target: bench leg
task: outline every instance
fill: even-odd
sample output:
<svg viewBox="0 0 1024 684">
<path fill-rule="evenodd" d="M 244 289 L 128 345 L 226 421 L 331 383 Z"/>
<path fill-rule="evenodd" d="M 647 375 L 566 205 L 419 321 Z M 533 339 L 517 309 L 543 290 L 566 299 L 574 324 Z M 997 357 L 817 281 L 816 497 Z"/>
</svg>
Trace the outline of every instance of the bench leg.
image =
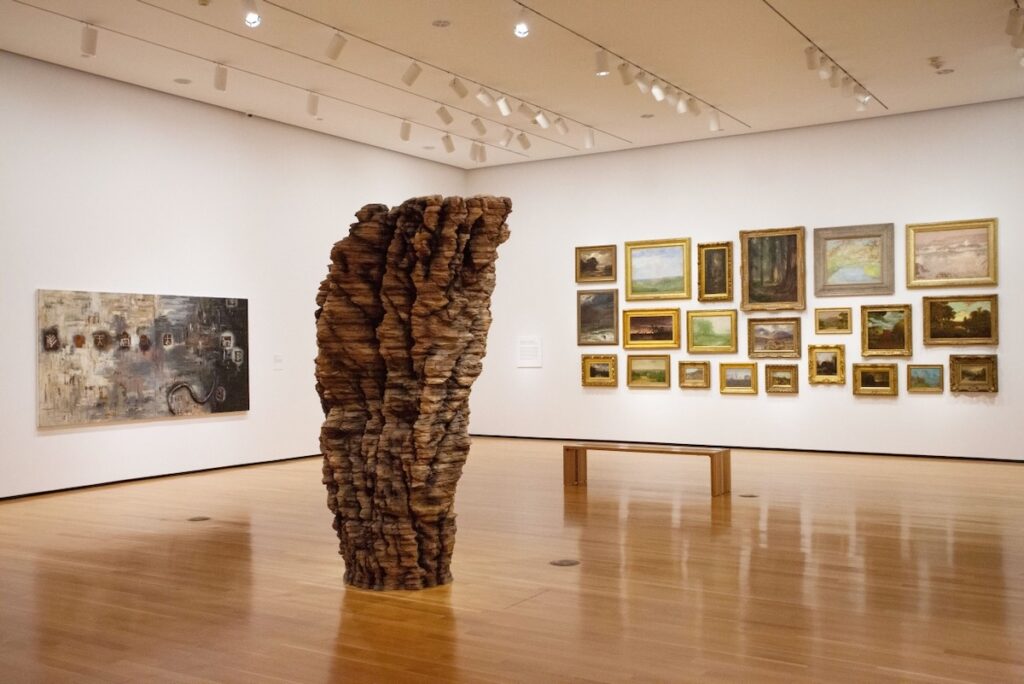
<svg viewBox="0 0 1024 684">
<path fill-rule="evenodd" d="M 726 494 L 731 492 L 731 451 L 727 449 L 724 453 L 722 458 L 723 462 L 722 493 Z"/>
<path fill-rule="evenodd" d="M 731 490 L 731 452 L 728 451 L 710 454 L 711 464 L 711 490 L 712 498 L 729 493 Z"/>
<path fill-rule="evenodd" d="M 585 449 L 579 449 L 568 447 L 563 447 L 563 482 L 564 486 L 586 486 L 587 482 L 587 453 Z"/>
</svg>

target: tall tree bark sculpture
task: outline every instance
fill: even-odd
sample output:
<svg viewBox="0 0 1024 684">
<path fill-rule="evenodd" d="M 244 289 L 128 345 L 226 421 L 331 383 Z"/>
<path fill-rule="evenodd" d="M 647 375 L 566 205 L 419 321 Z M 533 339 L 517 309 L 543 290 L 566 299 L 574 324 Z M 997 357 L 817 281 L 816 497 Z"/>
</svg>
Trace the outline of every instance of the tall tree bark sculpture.
<svg viewBox="0 0 1024 684">
<path fill-rule="evenodd" d="M 489 306 L 494 286 L 497 249 L 510 235 L 505 221 L 512 208 L 509 198 L 429 196 L 411 199 L 393 209 L 375 203 L 361 208 L 348 236 L 334 245 L 328 274 L 318 292 L 316 380 L 325 417 L 320 440 L 324 457 L 323 479 L 345 563 L 345 583 L 368 589 L 421 589 L 451 582 L 450 562 L 455 540 L 454 492 L 469 450 L 468 401 L 471 385 L 481 371 L 491 317 Z"/>
</svg>

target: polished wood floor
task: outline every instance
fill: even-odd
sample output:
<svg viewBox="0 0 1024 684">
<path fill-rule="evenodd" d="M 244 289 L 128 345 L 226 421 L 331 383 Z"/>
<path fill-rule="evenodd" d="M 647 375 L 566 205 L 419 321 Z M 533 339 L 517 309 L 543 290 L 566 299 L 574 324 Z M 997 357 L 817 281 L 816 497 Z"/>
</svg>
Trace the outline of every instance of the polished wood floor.
<svg viewBox="0 0 1024 684">
<path fill-rule="evenodd" d="M 591 454 L 589 487 L 563 489 L 559 443 L 476 439 L 457 497 L 459 527 L 452 586 L 415 593 L 376 593 L 345 589 L 316 459 L 174 477 L 0 503 L 0 682 L 101 682 L 684 681 L 928 681 L 1024 681 L 1024 464 L 734 451 L 732 496 L 711 500 L 704 460 L 640 454 Z M 555 559 L 578 559 L 577 567 L 552 567 Z"/>
</svg>

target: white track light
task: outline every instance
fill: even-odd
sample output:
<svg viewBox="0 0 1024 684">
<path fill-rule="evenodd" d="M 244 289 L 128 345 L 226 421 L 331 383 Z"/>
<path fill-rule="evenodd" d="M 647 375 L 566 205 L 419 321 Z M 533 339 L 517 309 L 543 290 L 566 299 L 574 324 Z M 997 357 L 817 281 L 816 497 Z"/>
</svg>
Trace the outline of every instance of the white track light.
<svg viewBox="0 0 1024 684">
<path fill-rule="evenodd" d="M 258 9 L 256 0 L 242 0 L 242 4 L 244 13 L 244 23 L 248 28 L 255 28 L 261 25 L 262 19 Z"/>
<path fill-rule="evenodd" d="M 411 87 L 420 75 L 422 72 L 422 67 L 415 61 L 408 66 L 401 79 L 407 86 Z"/>
<path fill-rule="evenodd" d="M 678 104 L 680 97 L 680 93 L 674 88 L 669 88 L 666 92 L 665 98 L 668 106 L 672 108 L 676 108 Z"/>
<path fill-rule="evenodd" d="M 693 97 L 691 97 L 686 100 L 686 109 L 691 115 L 695 116 L 699 116 L 701 112 L 701 108 L 699 102 Z"/>
<path fill-rule="evenodd" d="M 472 160 L 481 163 L 486 162 L 486 149 L 481 143 L 475 142 L 471 144 L 471 150 L 470 155 Z"/>
<path fill-rule="evenodd" d="M 445 134 L 441 139 L 444 148 L 447 153 L 451 153 L 454 152 L 455 148 L 454 142 L 452 138 L 449 134 Z"/>
<path fill-rule="evenodd" d="M 656 102 L 660 102 L 664 101 L 665 97 L 665 88 L 659 81 L 655 81 L 651 86 L 651 93 Z"/>
<path fill-rule="evenodd" d="M 529 120 L 533 120 L 536 116 L 537 113 L 530 107 L 525 102 L 521 102 L 517 109 L 517 111 Z"/>
<path fill-rule="evenodd" d="M 473 118 L 471 121 L 471 125 L 476 132 L 481 136 L 486 135 L 487 131 L 486 126 L 480 118 Z"/>
<path fill-rule="evenodd" d="M 438 117 L 445 125 L 449 125 L 455 120 L 447 108 L 441 105 L 436 111 Z"/>
<path fill-rule="evenodd" d="M 506 128 L 502 138 L 498 143 L 503 147 L 508 147 L 512 140 L 514 136 L 514 132 L 510 129 Z"/>
<path fill-rule="evenodd" d="M 467 97 L 469 91 L 463 82 L 457 77 L 453 77 L 449 84 L 451 89 L 459 98 L 463 98 Z"/>
<path fill-rule="evenodd" d="M 558 117 L 554 122 L 555 129 L 561 134 L 564 135 L 568 133 L 568 127 L 566 123 L 562 117 Z"/>
<path fill-rule="evenodd" d="M 326 49 L 326 54 L 329 59 L 333 60 L 337 60 L 347 43 L 347 39 L 339 33 L 335 33 L 331 38 Z"/>
<path fill-rule="evenodd" d="M 821 80 L 827 80 L 831 74 L 831 62 L 822 54 L 819 62 L 818 75 Z"/>
<path fill-rule="evenodd" d="M 493 97 L 485 88 L 481 87 L 475 95 L 475 97 L 479 102 L 485 106 L 489 107 L 494 105 L 495 101 Z"/>
<path fill-rule="evenodd" d="M 596 62 L 595 69 L 595 75 L 599 77 L 603 77 L 610 74 L 609 61 L 609 56 L 606 50 L 600 48 L 596 53 L 595 58 Z"/>
<path fill-rule="evenodd" d="M 865 112 L 867 109 L 867 103 L 864 101 L 858 101 L 857 105 L 856 106 L 856 111 L 859 112 Z"/>
<path fill-rule="evenodd" d="M 83 25 L 81 33 L 80 46 L 80 52 L 83 57 L 92 57 L 96 55 L 98 43 L 98 32 L 96 28 L 90 25 Z"/>
<path fill-rule="evenodd" d="M 473 141 L 470 146 L 469 154 L 471 161 L 478 161 L 478 155 L 477 151 L 479 147 L 479 143 Z"/>
<path fill-rule="evenodd" d="M 855 83 L 850 76 L 844 76 L 842 80 L 842 92 L 843 96 L 849 97 L 854 94 L 854 89 Z"/>
<path fill-rule="evenodd" d="M 682 93 L 680 93 L 678 100 L 675 106 L 675 111 L 679 114 L 683 114 L 689 112 L 688 98 L 684 97 Z"/>
<path fill-rule="evenodd" d="M 646 94 L 650 93 L 651 83 L 651 79 L 646 73 L 641 72 L 636 75 L 634 82 L 641 93 Z"/>
<path fill-rule="evenodd" d="M 595 145 L 594 132 L 592 128 L 587 128 L 584 132 L 584 145 L 585 149 L 593 149 Z"/>
<path fill-rule="evenodd" d="M 531 146 L 531 142 L 528 136 L 524 132 L 520 132 L 516 137 L 519 143 L 523 150 L 528 150 Z"/>
<path fill-rule="evenodd" d="M 722 130 L 721 125 L 719 111 L 714 108 L 710 110 L 709 117 L 709 132 L 719 132 Z"/>
<path fill-rule="evenodd" d="M 628 63 L 624 62 L 617 67 L 618 71 L 623 84 L 627 86 L 634 82 L 634 75 L 631 67 Z"/>
<path fill-rule="evenodd" d="M 816 70 L 819 66 L 819 50 L 814 46 L 810 46 L 804 49 L 806 64 L 808 70 Z"/>
<path fill-rule="evenodd" d="M 1024 10 L 1016 7 L 1009 11 L 1009 13 L 1005 31 L 1008 35 L 1015 36 L 1019 35 L 1024 29 Z"/>
<path fill-rule="evenodd" d="M 871 96 L 868 92 L 863 86 L 857 85 L 854 90 L 854 94 L 857 100 L 862 103 L 866 104 L 871 98 Z"/>
<path fill-rule="evenodd" d="M 319 108 L 319 95 L 313 92 L 309 92 L 307 96 L 306 109 L 309 116 L 313 118 L 318 118 Z"/>
<path fill-rule="evenodd" d="M 527 10 L 524 6 L 520 12 L 514 27 L 514 35 L 519 38 L 524 38 L 528 36 L 530 31 L 528 20 Z"/>
<path fill-rule="evenodd" d="M 508 100 L 505 96 L 501 96 L 495 101 L 498 109 L 502 116 L 507 117 L 511 114 L 511 107 Z"/>
<path fill-rule="evenodd" d="M 217 91 L 226 91 L 228 76 L 228 70 L 224 65 L 216 64 L 214 71 L 214 86 Z"/>
<path fill-rule="evenodd" d="M 841 86 L 842 73 L 836 64 L 832 64 L 830 72 L 829 83 L 830 87 L 835 88 Z"/>
<path fill-rule="evenodd" d="M 400 137 L 402 141 L 409 141 L 411 137 L 411 123 L 408 121 L 402 121 L 400 128 Z"/>
<path fill-rule="evenodd" d="M 546 114 L 542 111 L 538 111 L 535 117 L 534 116 L 534 121 L 543 129 L 547 129 L 550 127 L 551 123 Z"/>
</svg>

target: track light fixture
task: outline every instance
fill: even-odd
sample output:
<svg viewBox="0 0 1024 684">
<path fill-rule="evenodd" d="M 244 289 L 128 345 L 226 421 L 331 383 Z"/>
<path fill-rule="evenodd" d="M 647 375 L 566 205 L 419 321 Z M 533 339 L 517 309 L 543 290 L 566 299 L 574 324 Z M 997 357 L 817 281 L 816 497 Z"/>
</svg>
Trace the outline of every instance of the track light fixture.
<svg viewBox="0 0 1024 684">
<path fill-rule="evenodd" d="M 863 101 L 858 101 L 857 105 L 856 106 L 856 111 L 859 112 L 865 112 L 867 109 L 867 103 Z"/>
<path fill-rule="evenodd" d="M 306 109 L 309 116 L 316 119 L 318 118 L 319 108 L 319 95 L 311 91 L 307 95 Z"/>
<path fill-rule="evenodd" d="M 854 90 L 854 94 L 857 100 L 865 104 L 869 101 L 872 97 L 863 86 L 857 85 Z"/>
<path fill-rule="evenodd" d="M 688 102 L 688 98 L 683 97 L 681 93 L 675 106 L 676 113 L 681 114 L 687 113 L 689 111 Z"/>
<path fill-rule="evenodd" d="M 510 116 L 511 112 L 511 107 L 508 100 L 505 96 L 500 96 L 495 102 L 498 109 L 502 116 L 506 117 Z"/>
<path fill-rule="evenodd" d="M 455 148 L 454 142 L 450 134 L 445 134 L 441 139 L 443 147 L 448 154 L 454 152 Z"/>
<path fill-rule="evenodd" d="M 224 65 L 216 64 L 214 70 L 214 88 L 222 92 L 227 90 L 228 70 Z"/>
<path fill-rule="evenodd" d="M 411 87 L 418 78 L 422 72 L 422 67 L 417 62 L 412 61 L 405 71 L 401 79 L 405 85 Z"/>
<path fill-rule="evenodd" d="M 852 96 L 854 93 L 854 82 L 852 78 L 847 75 L 842 78 L 842 92 L 843 96 L 848 97 Z"/>
<path fill-rule="evenodd" d="M 478 157 L 477 161 L 481 163 L 485 163 L 487 161 L 486 146 L 482 144 L 478 144 Z"/>
<path fill-rule="evenodd" d="M 523 150 L 528 150 L 531 146 L 531 142 L 528 136 L 524 132 L 520 132 L 516 137 L 516 138 L 520 145 Z"/>
<path fill-rule="evenodd" d="M 538 111 L 533 120 L 543 129 L 547 129 L 550 127 L 551 123 L 546 114 L 542 111 Z"/>
<path fill-rule="evenodd" d="M 858 103 L 857 111 L 865 111 L 867 103 L 872 97 L 848 72 L 833 61 L 814 44 L 803 49 L 808 69 L 816 69 L 820 79 L 828 82 L 830 88 L 839 88 L 844 97 L 856 96 Z"/>
<path fill-rule="evenodd" d="M 1009 13 L 1005 30 L 1008 35 L 1013 36 L 1019 35 L 1024 29 L 1024 10 L 1015 6 Z"/>
<path fill-rule="evenodd" d="M 326 49 L 326 56 L 333 61 L 337 60 L 348 41 L 342 34 L 336 32 L 331 38 Z"/>
<path fill-rule="evenodd" d="M 719 113 L 717 109 L 712 108 L 710 111 L 708 125 L 710 132 L 718 132 L 722 131 Z"/>
<path fill-rule="evenodd" d="M 92 57 L 96 55 L 98 43 L 98 32 L 96 28 L 87 24 L 82 27 L 80 42 L 80 52 L 83 57 Z"/>
<path fill-rule="evenodd" d="M 554 122 L 555 129 L 562 135 L 566 135 L 568 132 L 568 126 L 562 117 L 558 117 Z"/>
<path fill-rule="evenodd" d="M 599 77 L 603 77 L 610 74 L 609 61 L 609 56 L 606 50 L 602 48 L 595 53 L 595 59 L 596 63 L 595 70 L 595 75 Z"/>
<path fill-rule="evenodd" d="M 654 81 L 651 86 L 650 90 L 653 97 L 655 101 L 660 102 L 664 101 L 665 97 L 665 90 L 663 85 L 658 81 Z"/>
<path fill-rule="evenodd" d="M 262 22 L 262 18 L 257 5 L 257 0 L 242 0 L 242 4 L 244 13 L 244 22 L 247 27 L 252 28 L 258 27 Z"/>
<path fill-rule="evenodd" d="M 699 102 L 693 97 L 688 97 L 685 103 L 687 112 L 694 116 L 699 116 L 701 112 L 701 108 Z"/>
<path fill-rule="evenodd" d="M 518 107 L 517 111 L 529 120 L 534 120 L 537 114 L 531 107 L 524 102 L 521 102 Z"/>
<path fill-rule="evenodd" d="M 673 108 L 677 107 L 680 97 L 680 93 L 674 88 L 669 88 L 666 92 L 665 99 L 669 107 Z"/>
<path fill-rule="evenodd" d="M 438 118 L 446 125 L 450 125 L 455 120 L 447 108 L 442 105 L 436 111 Z"/>
<path fill-rule="evenodd" d="M 400 139 L 403 141 L 409 141 L 411 137 L 411 124 L 409 121 L 403 120 L 400 127 Z"/>
<path fill-rule="evenodd" d="M 634 82 L 641 93 L 645 94 L 645 95 L 649 93 L 651 88 L 651 79 L 645 72 L 640 72 L 635 76 Z"/>
<path fill-rule="evenodd" d="M 623 62 L 617 68 L 623 85 L 627 86 L 633 83 L 635 78 L 630 64 Z"/>
<path fill-rule="evenodd" d="M 474 96 L 479 102 L 485 106 L 489 107 L 494 105 L 495 101 L 493 97 L 485 88 L 481 87 Z"/>
<path fill-rule="evenodd" d="M 526 8 L 522 7 L 514 26 L 514 35 L 518 38 L 524 38 L 528 36 L 530 32 L 530 29 L 528 21 L 528 14 Z"/>
<path fill-rule="evenodd" d="M 595 147 L 594 130 L 591 128 L 586 128 L 584 132 L 584 145 L 585 149 L 592 149 Z"/>
<path fill-rule="evenodd" d="M 471 125 L 476 132 L 481 136 L 486 135 L 487 131 L 486 126 L 480 118 L 476 117 L 471 120 Z"/>
<path fill-rule="evenodd" d="M 502 138 L 501 139 L 498 144 L 504 147 L 508 147 L 512 140 L 514 136 L 514 132 L 510 129 L 506 128 Z"/>
<path fill-rule="evenodd" d="M 806 62 L 807 70 L 815 70 L 820 66 L 819 59 L 819 51 L 817 47 L 813 46 L 808 46 L 804 51 Z"/>
<path fill-rule="evenodd" d="M 818 75 L 821 80 L 826 80 L 830 78 L 831 72 L 831 63 L 829 59 L 821 54 L 819 62 Z"/>
<path fill-rule="evenodd" d="M 830 71 L 829 82 L 830 87 L 835 88 L 839 87 L 841 85 L 842 77 L 842 73 L 839 68 L 839 67 L 833 64 Z"/>
<path fill-rule="evenodd" d="M 453 77 L 449 84 L 450 89 L 460 98 L 464 98 L 467 97 L 469 92 L 468 89 L 462 81 L 457 77 Z"/>
</svg>

